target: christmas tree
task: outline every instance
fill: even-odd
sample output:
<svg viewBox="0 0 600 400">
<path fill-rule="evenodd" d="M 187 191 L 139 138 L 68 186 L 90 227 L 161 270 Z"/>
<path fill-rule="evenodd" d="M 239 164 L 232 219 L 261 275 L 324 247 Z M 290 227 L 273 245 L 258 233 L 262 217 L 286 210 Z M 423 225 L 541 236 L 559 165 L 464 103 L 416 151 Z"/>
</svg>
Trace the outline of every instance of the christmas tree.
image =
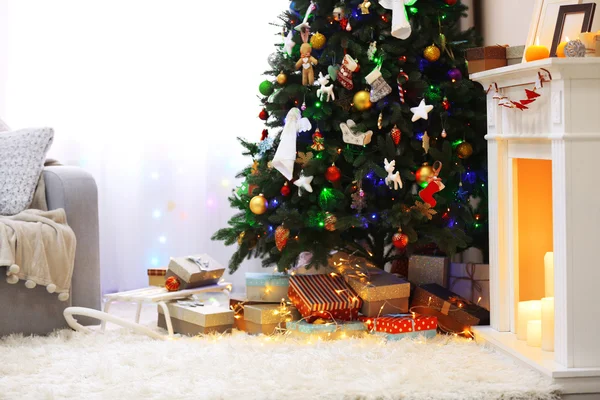
<svg viewBox="0 0 600 400">
<path fill-rule="evenodd" d="M 238 175 L 244 180 L 229 199 L 232 207 L 241 210 L 212 239 L 239 245 L 230 261 L 230 270 L 234 272 L 247 256 L 262 257 L 264 266 L 277 265 L 278 271 L 286 271 L 294 266 L 301 252 L 312 253 L 312 266 L 325 265 L 332 250 L 340 250 L 364 256 L 381 268 L 388 262 L 407 256 L 417 250 L 434 249 L 450 255 L 467 246 L 487 247 L 486 131 L 485 94 L 481 85 L 468 80 L 464 50 L 474 46 L 475 35 L 472 30 L 461 32 L 459 22 L 467 8 L 456 0 L 294 0 L 276 25 L 281 31 L 283 42 L 269 58 L 270 70 L 264 74 L 274 78 L 262 82 L 259 88 L 263 108 L 258 117 L 265 121 L 265 130 L 252 141 L 240 140 L 253 163 Z"/>
</svg>

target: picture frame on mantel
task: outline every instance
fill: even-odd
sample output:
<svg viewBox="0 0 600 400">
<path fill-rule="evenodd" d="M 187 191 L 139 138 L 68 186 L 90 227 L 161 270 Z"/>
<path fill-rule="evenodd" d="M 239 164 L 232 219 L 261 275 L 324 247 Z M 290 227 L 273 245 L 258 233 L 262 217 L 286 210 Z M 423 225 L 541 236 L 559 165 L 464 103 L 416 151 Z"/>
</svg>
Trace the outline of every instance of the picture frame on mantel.
<svg viewBox="0 0 600 400">
<path fill-rule="evenodd" d="M 534 10 L 530 24 L 527 40 L 525 44 L 528 47 L 535 44 L 538 40 L 540 45 L 546 46 L 549 50 L 551 48 L 560 7 L 567 5 L 575 5 L 582 4 L 584 0 L 535 0 Z M 525 56 L 524 54 L 522 62 L 526 62 Z"/>
<path fill-rule="evenodd" d="M 550 52 L 550 57 L 555 57 L 558 45 L 562 41 L 566 41 L 567 36 L 571 40 L 577 39 L 579 37 L 579 33 L 591 31 L 596 5 L 595 3 L 586 3 L 584 4 L 568 5 L 560 6 L 553 38 L 552 45 Z"/>
</svg>

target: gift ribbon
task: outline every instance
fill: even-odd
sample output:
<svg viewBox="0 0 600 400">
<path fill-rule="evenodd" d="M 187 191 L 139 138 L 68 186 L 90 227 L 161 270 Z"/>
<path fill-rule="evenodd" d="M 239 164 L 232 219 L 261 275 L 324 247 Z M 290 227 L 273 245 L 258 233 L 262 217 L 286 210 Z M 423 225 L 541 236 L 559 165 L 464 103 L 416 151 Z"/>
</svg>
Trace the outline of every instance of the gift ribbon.
<svg viewBox="0 0 600 400">
<path fill-rule="evenodd" d="M 432 182 L 435 182 L 438 186 L 440 191 L 445 188 L 445 186 L 442 182 L 441 178 L 438 177 L 440 172 L 442 168 L 442 163 L 438 160 L 439 161 L 435 161 L 433 165 L 432 164 L 433 173 L 431 177 L 428 177 L 428 184 Z M 436 165 L 438 166 L 436 169 Z"/>
<path fill-rule="evenodd" d="M 452 290 L 458 281 L 465 280 L 471 282 L 471 295 L 470 302 L 476 302 L 475 297 L 475 291 L 479 292 L 481 296 L 483 293 L 483 287 L 481 282 L 489 281 L 489 279 L 478 279 L 480 280 L 475 279 L 475 273 L 476 263 L 467 263 L 466 266 L 465 271 L 467 275 L 466 277 L 450 277 L 454 279 L 448 290 Z"/>
</svg>

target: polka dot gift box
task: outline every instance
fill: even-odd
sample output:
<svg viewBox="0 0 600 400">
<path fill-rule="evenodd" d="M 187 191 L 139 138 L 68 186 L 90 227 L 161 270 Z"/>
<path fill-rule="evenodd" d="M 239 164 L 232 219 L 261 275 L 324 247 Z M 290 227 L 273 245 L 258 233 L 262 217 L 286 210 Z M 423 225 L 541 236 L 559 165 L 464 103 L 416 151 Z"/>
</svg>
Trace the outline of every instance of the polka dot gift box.
<svg viewBox="0 0 600 400">
<path fill-rule="evenodd" d="M 295 275 L 290 277 L 290 282 L 288 294 L 289 298 L 304 318 L 310 322 L 318 318 L 342 320 L 343 321 L 353 320 L 357 318 L 358 312 L 362 305 L 362 301 L 342 277 L 336 274 L 318 274 L 314 275 Z"/>
<path fill-rule="evenodd" d="M 410 314 L 396 314 L 394 315 L 385 315 L 377 318 L 373 318 L 362 316 L 357 318 L 364 323 L 369 331 L 376 335 L 385 337 L 389 340 L 399 340 L 405 338 L 413 338 L 423 336 L 427 338 L 435 337 L 437 332 L 437 318 L 434 316 L 418 316 L 414 317 Z"/>
</svg>

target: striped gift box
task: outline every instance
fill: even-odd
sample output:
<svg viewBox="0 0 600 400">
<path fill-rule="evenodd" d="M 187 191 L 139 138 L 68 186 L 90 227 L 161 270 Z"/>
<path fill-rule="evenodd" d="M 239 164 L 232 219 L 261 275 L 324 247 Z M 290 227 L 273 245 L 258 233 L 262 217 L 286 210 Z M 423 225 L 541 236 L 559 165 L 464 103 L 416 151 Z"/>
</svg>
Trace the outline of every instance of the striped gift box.
<svg viewBox="0 0 600 400">
<path fill-rule="evenodd" d="M 290 299 L 299 311 L 303 317 L 310 321 L 319 318 L 329 319 L 333 318 L 341 320 L 352 320 L 357 318 L 358 312 L 362 305 L 362 301 L 344 279 L 337 275 L 333 276 L 328 274 L 319 274 L 315 275 L 296 275 L 290 277 L 290 284 L 288 294 Z"/>
</svg>

